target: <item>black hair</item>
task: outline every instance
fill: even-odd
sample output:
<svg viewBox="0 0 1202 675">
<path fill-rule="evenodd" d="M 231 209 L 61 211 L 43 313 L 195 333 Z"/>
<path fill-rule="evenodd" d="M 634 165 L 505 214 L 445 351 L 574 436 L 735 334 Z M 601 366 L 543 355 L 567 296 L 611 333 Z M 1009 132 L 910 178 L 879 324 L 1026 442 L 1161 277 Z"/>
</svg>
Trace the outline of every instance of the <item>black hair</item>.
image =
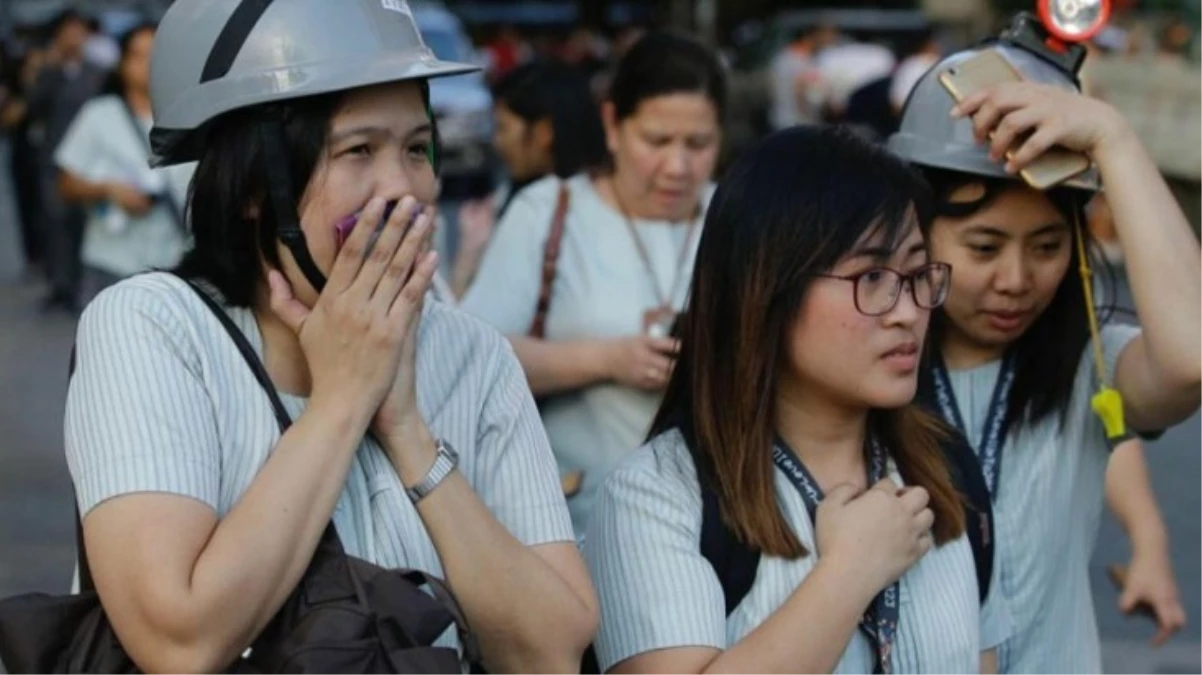
<svg viewBox="0 0 1202 675">
<path fill-rule="evenodd" d="M 808 553 L 781 513 L 770 452 L 776 427 L 774 400 L 787 365 L 790 330 L 816 275 L 826 273 L 853 252 L 865 237 L 880 236 L 889 250 L 897 250 L 916 225 L 925 233 L 932 219 L 929 196 L 923 180 L 897 157 L 841 127 L 798 126 L 775 133 L 740 157 L 719 183 L 702 230 L 687 308 L 677 324 L 681 352 L 651 428 L 651 438 L 677 428 L 683 436 L 701 479 L 717 493 L 723 520 L 749 548 L 792 560 Z M 964 513 L 943 461 L 940 422 L 914 404 L 871 411 L 868 424 L 888 447 L 906 483 L 927 488 L 936 517 L 935 541 L 942 544 L 964 532 Z"/>
<path fill-rule="evenodd" d="M 149 20 L 144 20 L 133 26 L 121 35 L 118 42 L 120 57 L 118 61 L 106 78 L 100 93 L 104 95 L 111 95 L 124 96 L 126 88 L 122 69 L 134 39 L 140 34 L 148 31 L 152 33 L 157 30 L 157 23 Z"/>
<path fill-rule="evenodd" d="M 1102 282 L 1104 296 L 1114 298 L 1114 271 L 1100 256 L 1091 254 L 1095 246 L 1086 223 L 1085 204 L 1089 194 L 1073 188 L 1059 187 L 1044 193 L 1072 230 L 1070 263 L 1049 305 L 1012 347 L 1016 358 L 1015 375 L 1007 411 L 1008 419 L 1031 425 L 1055 413 L 1062 423 L 1067 413 L 1082 355 L 1090 336 L 1085 292 L 1078 271 L 1081 263 L 1077 237 L 1083 237 L 1090 265 Z M 940 169 L 924 168 L 924 175 L 932 186 L 937 214 L 953 217 L 964 217 L 985 207 L 1006 190 L 1021 186 L 1014 180 L 983 177 Z M 927 344 L 935 351 L 946 333 L 948 317 L 941 308 L 933 314 Z M 984 189 L 982 196 L 969 202 L 949 202 L 950 195 L 961 186 L 979 183 Z M 1115 311 L 1112 302 L 1097 308 L 1099 323 L 1105 323 Z M 920 379 L 920 387 L 931 384 Z"/>
<path fill-rule="evenodd" d="M 609 157 L 599 110 L 586 78 L 578 70 L 560 62 L 544 61 L 524 64 L 504 76 L 494 87 L 494 100 L 503 105 L 528 124 L 549 119 L 554 135 L 551 151 L 554 173 L 562 178 L 567 178 L 580 172 L 603 165 Z"/>
<path fill-rule="evenodd" d="M 49 22 L 46 27 L 46 36 L 52 41 L 58 38 L 63 29 L 68 25 L 72 23 L 78 23 L 82 25 L 91 32 L 93 31 L 92 25 L 92 20 L 85 14 L 73 8 L 67 8 L 54 16 Z"/>
<path fill-rule="evenodd" d="M 261 280 L 261 260 L 276 268 L 281 264 L 278 252 L 278 215 L 269 194 L 262 135 L 265 122 L 276 121 L 282 131 L 295 207 L 299 211 L 301 200 L 325 149 L 331 120 L 345 97 L 346 92 L 335 92 L 231 111 L 207 124 L 204 133 L 204 149 L 194 171 L 188 194 L 188 216 L 194 244 L 174 271 L 185 278 L 203 280 L 215 286 L 228 306 L 252 307 L 256 288 Z M 421 81 L 423 104 L 429 109 L 429 83 Z"/>
<path fill-rule="evenodd" d="M 635 114 L 642 103 L 655 97 L 679 93 L 703 93 L 714 106 L 720 124 L 725 120 L 727 86 L 725 68 L 713 51 L 694 39 L 666 31 L 654 31 L 638 39 L 617 64 L 608 97 L 614 107 L 616 119 L 621 121 Z"/>
</svg>

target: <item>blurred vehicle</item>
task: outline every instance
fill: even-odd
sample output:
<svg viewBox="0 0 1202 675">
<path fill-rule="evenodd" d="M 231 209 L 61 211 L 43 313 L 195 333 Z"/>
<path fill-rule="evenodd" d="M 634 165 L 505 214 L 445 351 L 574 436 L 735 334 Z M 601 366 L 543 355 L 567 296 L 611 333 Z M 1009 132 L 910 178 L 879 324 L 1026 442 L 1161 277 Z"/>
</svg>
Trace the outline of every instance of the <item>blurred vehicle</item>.
<svg viewBox="0 0 1202 675">
<path fill-rule="evenodd" d="M 493 189 L 496 163 L 491 143 L 493 131 L 493 99 L 482 72 L 439 79 L 431 82 L 431 103 L 442 141 L 441 170 L 444 198 L 457 199 L 481 197 Z M 435 2 L 410 2 L 411 9 L 427 45 L 442 60 L 483 64 L 483 58 L 474 47 L 461 21 L 443 5 Z"/>
</svg>

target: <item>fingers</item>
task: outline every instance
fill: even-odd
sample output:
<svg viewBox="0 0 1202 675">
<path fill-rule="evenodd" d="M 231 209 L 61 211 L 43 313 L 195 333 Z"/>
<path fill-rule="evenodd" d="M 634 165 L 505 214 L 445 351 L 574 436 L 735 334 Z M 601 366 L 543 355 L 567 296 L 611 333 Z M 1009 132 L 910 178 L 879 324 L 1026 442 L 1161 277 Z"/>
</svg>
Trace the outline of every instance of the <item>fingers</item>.
<svg viewBox="0 0 1202 675">
<path fill-rule="evenodd" d="M 898 493 L 899 487 L 891 478 L 885 478 L 872 485 L 870 489 L 879 490 L 883 491 L 892 498 L 896 498 Z"/>
<path fill-rule="evenodd" d="M 405 235 L 414 229 L 411 225 L 420 206 L 413 197 L 405 197 L 390 214 L 374 245 L 367 252 L 367 258 L 352 285 L 363 298 L 372 297 L 381 281 L 390 270 L 399 251 L 405 250 L 412 238 Z M 408 276 L 408 269 L 415 257 L 414 249 L 409 248 L 410 257 L 404 269 L 399 271 L 402 280 Z M 386 301 L 385 306 L 391 303 L 391 296 Z"/>
<path fill-rule="evenodd" d="M 929 501 L 929 494 L 927 490 L 920 486 L 910 486 L 900 493 L 899 499 L 908 513 L 916 515 L 928 507 Z"/>
<path fill-rule="evenodd" d="M 1006 171 L 1013 173 L 1020 171 L 1037 158 L 1042 155 L 1055 144 L 1059 136 L 1059 130 L 1053 126 L 1046 125 L 1041 127 L 1024 142 L 1010 158 L 1006 165 Z"/>
<path fill-rule="evenodd" d="M 403 239 L 393 252 L 390 259 L 383 268 L 382 275 L 374 291 L 372 303 L 387 313 L 395 302 L 398 294 L 408 281 L 415 266 L 427 248 L 433 229 L 434 212 L 431 207 L 423 211 L 403 235 Z M 402 236 L 400 230 L 388 233 Z M 393 230 L 391 219 L 387 230 Z M 379 246 L 385 243 L 382 236 Z M 374 250 L 371 257 L 376 258 Z"/>
<path fill-rule="evenodd" d="M 844 505 L 855 499 L 858 495 L 858 491 L 853 485 L 846 483 L 839 483 L 826 491 L 824 499 L 822 500 L 824 504 L 829 502 L 834 505 Z"/>
<path fill-rule="evenodd" d="M 420 312 L 426 295 L 438 266 L 439 257 L 436 251 L 429 251 L 424 253 L 395 299 L 389 310 L 389 315 L 397 330 L 407 331 L 413 322 L 413 317 Z"/>
<path fill-rule="evenodd" d="M 1159 620 L 1159 629 L 1153 640 L 1153 645 L 1160 646 L 1167 642 L 1170 637 L 1181 629 L 1185 624 L 1185 613 L 1179 603 L 1174 600 L 1168 603 L 1162 608 L 1158 608 L 1157 613 Z"/>
<path fill-rule="evenodd" d="M 281 272 L 273 269 L 268 271 L 268 281 L 270 293 L 270 306 L 273 312 L 290 328 L 295 332 L 299 332 L 310 310 L 294 297 L 291 287 Z"/>
<path fill-rule="evenodd" d="M 659 388 L 665 386 L 672 370 L 673 362 L 670 358 L 662 356 L 657 353 L 653 353 L 644 363 L 642 377 L 648 388 Z"/>
<path fill-rule="evenodd" d="M 327 279 L 327 288 L 337 291 L 347 290 L 355 280 L 364 262 L 364 255 L 367 245 L 376 226 L 382 217 L 386 204 L 385 200 L 377 197 L 370 200 L 363 210 L 359 219 L 351 233 L 340 249 Z"/>
<path fill-rule="evenodd" d="M 1030 108 L 1018 110 L 1004 116 L 999 123 L 990 140 L 990 157 L 995 161 L 1001 161 L 1009 149 L 1016 145 L 1021 136 L 1037 125 L 1041 118 L 1040 112 Z"/>
<path fill-rule="evenodd" d="M 650 347 L 657 352 L 674 357 L 679 353 L 680 345 L 680 341 L 673 338 L 648 338 Z"/>
<path fill-rule="evenodd" d="M 935 518 L 932 509 L 928 508 L 924 508 L 916 514 L 914 521 L 915 526 L 921 534 L 929 534 L 934 523 Z"/>
</svg>

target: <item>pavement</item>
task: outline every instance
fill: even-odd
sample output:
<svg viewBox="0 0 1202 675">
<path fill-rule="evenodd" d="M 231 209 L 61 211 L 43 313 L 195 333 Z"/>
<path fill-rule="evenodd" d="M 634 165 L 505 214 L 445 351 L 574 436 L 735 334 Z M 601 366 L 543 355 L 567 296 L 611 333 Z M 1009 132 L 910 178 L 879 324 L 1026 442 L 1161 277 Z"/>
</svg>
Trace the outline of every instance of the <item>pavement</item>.
<svg viewBox="0 0 1202 675">
<path fill-rule="evenodd" d="M 73 505 L 71 487 L 64 461 L 61 430 L 66 387 L 67 361 L 76 322 L 63 314 L 41 314 L 38 305 L 43 289 L 10 273 L 8 282 L 0 281 L 0 515 L 0 597 L 30 591 L 67 592 L 74 561 Z M 1170 532 L 1174 564 L 1189 622 L 1184 630 L 1162 649 L 1150 648 L 1151 625 L 1141 619 L 1125 619 L 1116 610 L 1116 595 L 1103 574 L 1106 563 L 1125 562 L 1129 553 L 1123 533 L 1107 515 L 1102 527 L 1091 573 L 1107 672 L 1172 673 L 1202 672 L 1202 606 L 1202 578 L 1199 479 L 1202 474 L 1202 448 L 1199 416 L 1195 416 L 1149 445 L 1148 455 L 1152 477 Z"/>
</svg>

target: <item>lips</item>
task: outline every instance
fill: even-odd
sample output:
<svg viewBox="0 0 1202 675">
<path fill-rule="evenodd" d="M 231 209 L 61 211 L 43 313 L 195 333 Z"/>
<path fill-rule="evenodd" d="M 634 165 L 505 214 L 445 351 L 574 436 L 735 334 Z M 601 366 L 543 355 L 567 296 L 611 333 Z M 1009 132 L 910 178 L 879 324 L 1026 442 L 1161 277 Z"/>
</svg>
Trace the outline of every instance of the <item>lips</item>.
<svg viewBox="0 0 1202 675">
<path fill-rule="evenodd" d="M 885 353 L 882 357 L 887 358 L 895 356 L 912 356 L 918 354 L 918 345 L 914 342 L 907 342 L 909 343 L 904 343 Z"/>
<path fill-rule="evenodd" d="M 1031 315 L 1031 311 L 988 311 L 984 313 L 990 324 L 995 330 L 1005 333 L 1011 333 L 1016 332 L 1023 328 Z"/>
<path fill-rule="evenodd" d="M 908 374 L 913 372 L 917 368 L 919 356 L 919 348 L 918 343 L 914 342 L 903 343 L 884 353 L 881 358 L 892 368 L 903 374 Z"/>
</svg>

